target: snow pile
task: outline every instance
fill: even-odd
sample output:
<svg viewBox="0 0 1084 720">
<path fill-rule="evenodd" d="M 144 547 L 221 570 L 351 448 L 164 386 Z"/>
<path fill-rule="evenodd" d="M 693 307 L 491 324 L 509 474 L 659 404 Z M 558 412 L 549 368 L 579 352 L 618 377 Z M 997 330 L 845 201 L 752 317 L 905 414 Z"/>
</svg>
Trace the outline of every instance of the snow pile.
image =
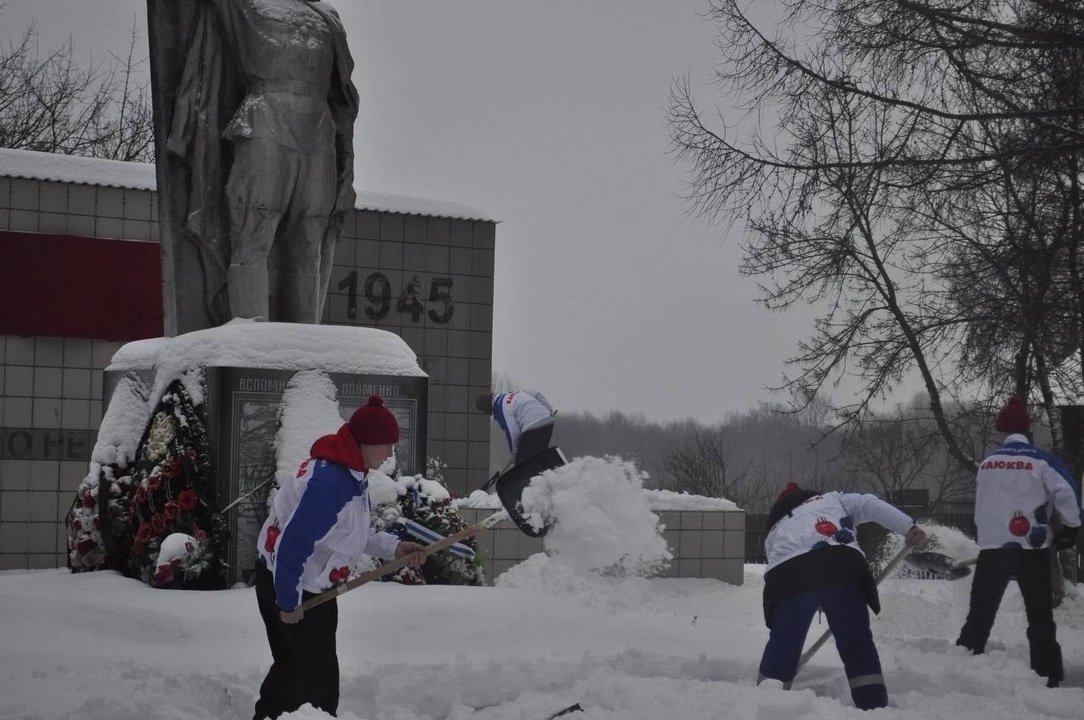
<svg viewBox="0 0 1084 720">
<path fill-rule="evenodd" d="M 459 498 L 453 502 L 459 507 L 475 509 L 492 510 L 497 510 L 501 509 L 501 504 L 499 498 L 495 493 L 487 492 L 480 490 L 474 490 L 470 495 L 465 498 Z"/>
<path fill-rule="evenodd" d="M 416 491 L 427 496 L 431 502 L 438 503 L 450 500 L 451 496 L 445 486 L 440 483 L 420 475 L 410 476 L 400 475 L 392 477 L 395 467 L 394 456 L 388 458 L 380 468 L 369 472 L 367 476 L 371 504 L 374 508 L 382 505 L 395 506 L 399 498 L 410 492 Z"/>
<path fill-rule="evenodd" d="M 198 539 L 184 533 L 172 533 L 163 540 L 161 544 L 157 561 L 159 565 L 169 564 L 176 560 L 184 561 L 188 557 L 197 551 Z"/>
<path fill-rule="evenodd" d="M 155 366 L 163 352 L 163 348 L 168 346 L 170 338 L 161 337 L 132 341 L 122 346 L 114 353 L 109 365 L 104 369 L 108 372 L 122 370 L 137 370 L 151 368 Z"/>
<path fill-rule="evenodd" d="M 289 369 L 309 369 L 381 375 L 426 376 L 416 362 L 416 355 L 398 335 L 377 328 L 245 321 L 235 320 L 223 326 L 184 334 L 171 339 L 159 357 L 159 363 L 163 368 L 200 366 L 211 364 L 228 366 Z"/>
<path fill-rule="evenodd" d="M 96 476 L 98 469 L 102 466 L 114 465 L 127 466 L 134 460 L 139 442 L 152 409 L 147 396 L 147 390 L 136 376 L 124 377 L 117 385 L 102 420 L 95 445 L 93 449 L 90 475 Z"/>
<path fill-rule="evenodd" d="M 648 506 L 654 511 L 732 511 L 741 509 L 732 501 L 722 498 L 717 498 L 694 495 L 684 492 L 680 493 L 668 490 L 648 490 L 644 491 L 647 497 Z"/>
<path fill-rule="evenodd" d="M 280 425 L 275 441 L 277 467 L 275 484 L 278 488 L 293 477 L 302 463 L 309 458 L 312 444 L 319 437 L 337 432 L 343 423 L 338 409 L 336 388 L 328 375 L 320 371 L 300 371 L 290 379 L 283 393 L 280 408 Z"/>
<path fill-rule="evenodd" d="M 643 489 L 648 507 L 655 512 L 670 511 L 738 511 L 742 510 L 732 501 L 724 498 L 709 497 L 665 490 Z M 475 490 L 469 496 L 457 500 L 455 504 L 467 508 L 496 510 L 502 508 L 499 499 L 495 493 L 490 493 L 480 490 Z"/>
<path fill-rule="evenodd" d="M 215 366 L 325 371 L 363 374 L 425 377 L 415 354 L 400 336 L 377 328 L 251 321 L 236 318 L 223 326 L 188 333 L 172 338 L 156 338 L 127 344 L 118 349 L 106 371 L 156 368 L 157 374 L 152 396 L 159 396 L 169 382 L 183 375 L 188 369 Z"/>
<path fill-rule="evenodd" d="M 553 524 L 545 539 L 546 554 L 578 572 L 591 571 L 614 576 L 649 576 L 664 570 L 672 556 L 662 535 L 659 519 L 649 507 L 643 488 L 644 474 L 631 463 L 618 458 L 583 457 L 535 477 L 523 493 L 522 501 L 525 513 L 549 519 Z"/>
</svg>

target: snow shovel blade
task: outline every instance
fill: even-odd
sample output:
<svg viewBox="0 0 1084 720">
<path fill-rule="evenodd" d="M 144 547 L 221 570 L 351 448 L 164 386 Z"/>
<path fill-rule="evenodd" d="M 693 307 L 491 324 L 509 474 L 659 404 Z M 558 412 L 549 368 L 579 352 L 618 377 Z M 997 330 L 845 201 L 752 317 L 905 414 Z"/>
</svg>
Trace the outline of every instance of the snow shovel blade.
<svg viewBox="0 0 1084 720">
<path fill-rule="evenodd" d="M 520 531 L 529 536 L 537 538 L 542 537 L 549 531 L 549 522 L 537 529 L 523 512 L 521 501 L 522 494 L 533 478 L 543 472 L 565 464 L 563 456 L 558 448 L 550 448 L 544 452 L 502 473 L 496 483 L 498 496 L 504 509 Z"/>
<path fill-rule="evenodd" d="M 933 552 L 912 552 L 906 557 L 906 562 L 916 568 L 934 575 L 941 579 L 954 580 L 968 576 L 972 570 L 968 567 L 960 567 L 954 559 L 944 554 Z"/>
</svg>

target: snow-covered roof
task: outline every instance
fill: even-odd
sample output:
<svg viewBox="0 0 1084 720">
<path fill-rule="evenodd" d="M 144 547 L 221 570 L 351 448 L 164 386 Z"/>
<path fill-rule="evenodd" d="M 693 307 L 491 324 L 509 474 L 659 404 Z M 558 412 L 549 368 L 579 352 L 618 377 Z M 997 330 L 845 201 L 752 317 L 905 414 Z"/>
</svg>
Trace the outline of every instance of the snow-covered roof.
<svg viewBox="0 0 1084 720">
<path fill-rule="evenodd" d="M 4 148 L 0 148 L 0 177 L 80 184 L 138 190 L 156 190 L 155 164 L 127 162 Z M 495 222 L 492 218 L 472 207 L 452 202 L 385 193 L 357 190 L 356 209 L 361 210 L 490 222 Z"/>
</svg>

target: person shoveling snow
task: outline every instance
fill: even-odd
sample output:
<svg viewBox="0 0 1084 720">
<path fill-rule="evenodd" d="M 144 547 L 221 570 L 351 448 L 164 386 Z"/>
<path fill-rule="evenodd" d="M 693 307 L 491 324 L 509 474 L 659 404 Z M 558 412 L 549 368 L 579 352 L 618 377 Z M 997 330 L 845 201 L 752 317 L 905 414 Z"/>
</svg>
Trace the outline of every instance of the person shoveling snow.
<svg viewBox="0 0 1084 720">
<path fill-rule="evenodd" d="M 549 446 L 557 411 L 540 391 L 522 390 L 508 393 L 479 395 L 475 401 L 477 409 L 491 415 L 505 434 L 509 449 L 513 454 L 513 463 L 518 465 L 545 451 Z"/>
<path fill-rule="evenodd" d="M 877 612 L 881 611 L 876 583 L 857 541 L 857 526 L 872 521 L 904 537 L 908 548 L 922 544 L 926 533 L 915 525 L 914 519 L 874 495 L 837 492 L 818 493 L 788 482 L 769 512 L 765 550 L 768 562 L 764 588 L 764 615 L 770 634 L 759 666 L 759 680 L 777 680 L 789 687 L 800 667 L 801 651 L 810 625 L 818 609 L 824 612 L 840 653 L 855 706 L 864 710 L 886 707 L 888 698 L 879 656 L 871 632 L 867 606 Z"/>
<path fill-rule="evenodd" d="M 255 573 L 256 599 L 274 661 L 261 686 L 253 717 L 270 719 L 295 710 L 307 703 L 334 716 L 339 702 L 339 667 L 336 646 L 338 609 L 334 599 L 306 612 L 301 605 L 347 579 L 360 554 L 402 559 L 417 567 L 424 561 L 423 546 L 372 529 L 366 476 L 371 468 L 379 468 L 400 438 L 398 421 L 375 394 L 336 433 L 318 438 L 298 471 L 274 496 L 271 510 L 260 531 L 258 543 L 259 560 Z"/>
</svg>

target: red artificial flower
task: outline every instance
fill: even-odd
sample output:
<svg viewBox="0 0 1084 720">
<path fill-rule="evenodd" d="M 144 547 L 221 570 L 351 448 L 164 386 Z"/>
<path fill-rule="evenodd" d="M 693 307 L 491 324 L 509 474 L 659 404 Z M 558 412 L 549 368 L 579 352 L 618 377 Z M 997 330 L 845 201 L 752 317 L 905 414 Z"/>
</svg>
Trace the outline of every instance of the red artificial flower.
<svg viewBox="0 0 1084 720">
<path fill-rule="evenodd" d="M 163 514 L 167 520 L 171 521 L 175 519 L 176 515 L 180 511 L 180 507 L 178 503 L 174 501 L 168 501 L 164 507 Z"/>
<path fill-rule="evenodd" d="M 153 491 L 160 489 L 162 481 L 162 476 L 156 473 L 149 477 L 147 485 L 150 490 Z"/>
<path fill-rule="evenodd" d="M 92 509 L 96 506 L 96 501 L 94 497 L 88 492 L 83 495 L 83 504 L 85 508 Z"/>
<path fill-rule="evenodd" d="M 166 479 L 171 479 L 180 474 L 180 464 L 178 458 L 175 456 L 171 456 L 162 464 L 161 473 Z"/>
<path fill-rule="evenodd" d="M 153 530 L 156 534 L 160 534 L 166 529 L 167 525 L 165 518 L 161 514 L 157 513 L 152 516 L 150 523 Z"/>
<path fill-rule="evenodd" d="M 153 535 L 153 530 L 150 523 L 144 522 L 139 527 L 136 534 L 136 543 L 140 545 L 144 545 L 149 542 L 149 541 Z"/>
<path fill-rule="evenodd" d="M 83 527 L 81 523 L 78 519 L 74 519 L 72 522 L 72 526 L 75 530 L 79 530 Z"/>
<path fill-rule="evenodd" d="M 190 489 L 187 489 L 178 494 L 177 501 L 181 508 L 183 510 L 187 512 L 194 510 L 198 503 L 198 498 L 194 492 Z"/>
<path fill-rule="evenodd" d="M 76 547 L 79 554 L 85 556 L 97 548 L 97 543 L 92 539 L 88 537 L 85 537 L 77 542 Z"/>
<path fill-rule="evenodd" d="M 167 585 L 172 584 L 173 580 L 173 573 L 175 568 L 173 563 L 157 566 L 153 581 L 155 586 L 161 587 Z"/>
</svg>

